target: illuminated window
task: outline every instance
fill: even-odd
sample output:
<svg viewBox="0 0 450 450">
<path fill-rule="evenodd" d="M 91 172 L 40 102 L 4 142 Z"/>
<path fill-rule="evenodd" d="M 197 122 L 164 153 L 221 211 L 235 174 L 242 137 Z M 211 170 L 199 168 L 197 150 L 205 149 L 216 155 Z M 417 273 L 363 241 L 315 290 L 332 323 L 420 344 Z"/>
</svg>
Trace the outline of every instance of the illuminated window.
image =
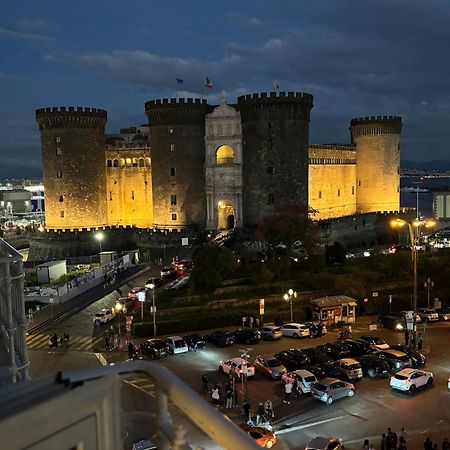
<svg viewBox="0 0 450 450">
<path fill-rule="evenodd" d="M 55 136 L 55 141 L 56 143 L 60 143 L 61 141 L 61 139 L 58 135 L 56 138 Z"/>
<path fill-rule="evenodd" d="M 216 154 L 216 164 L 220 165 L 223 164 L 232 164 L 234 161 L 234 151 L 232 147 L 228 145 L 222 145 L 217 149 Z"/>
<path fill-rule="evenodd" d="M 178 214 L 174 213 L 170 216 L 172 217 L 172 221 L 176 221 L 177 219 L 177 215 Z"/>
<path fill-rule="evenodd" d="M 60 213 L 60 217 L 63 218 L 64 218 L 64 211 L 63 209 Z"/>
<path fill-rule="evenodd" d="M 267 204 L 272 205 L 270 204 L 274 204 L 274 195 L 273 193 L 269 193 L 268 195 L 268 199 Z"/>
<path fill-rule="evenodd" d="M 62 195 L 60 195 L 59 200 L 59 202 L 64 202 L 64 196 Z"/>
<path fill-rule="evenodd" d="M 176 171 L 175 167 L 171 167 L 170 170 L 170 176 L 173 176 L 171 177 L 175 176 L 176 172 Z"/>
<path fill-rule="evenodd" d="M 138 162 L 137 158 L 133 158 L 132 165 L 134 167 L 138 167 Z"/>
<path fill-rule="evenodd" d="M 174 130 L 171 126 L 169 129 L 169 134 L 173 134 L 174 132 Z"/>
<path fill-rule="evenodd" d="M 274 167 L 272 166 L 267 166 L 266 169 L 266 173 L 270 175 L 273 175 L 274 173 Z"/>
<path fill-rule="evenodd" d="M 125 160 L 124 158 L 120 158 L 119 161 L 119 165 L 120 167 L 124 167 L 125 165 Z"/>
<path fill-rule="evenodd" d="M 57 171 L 57 178 L 62 178 L 63 174 L 62 176 L 62 171 Z"/>
<path fill-rule="evenodd" d="M 57 146 L 59 147 L 56 147 L 56 155 L 59 156 L 63 153 L 62 152 L 61 147 Z"/>
<path fill-rule="evenodd" d="M 151 160 L 148 156 L 146 159 L 145 157 L 145 165 L 149 167 L 151 166 Z"/>
<path fill-rule="evenodd" d="M 126 161 L 126 166 L 129 167 L 133 166 L 132 165 L 132 161 L 131 158 L 126 158 L 125 163 Z"/>
<path fill-rule="evenodd" d="M 173 152 L 175 151 L 175 145 L 176 144 L 172 143 L 170 145 L 170 151 Z"/>
<path fill-rule="evenodd" d="M 176 195 L 171 195 L 170 199 L 170 203 L 173 207 L 174 206 L 177 204 L 177 200 Z"/>
</svg>

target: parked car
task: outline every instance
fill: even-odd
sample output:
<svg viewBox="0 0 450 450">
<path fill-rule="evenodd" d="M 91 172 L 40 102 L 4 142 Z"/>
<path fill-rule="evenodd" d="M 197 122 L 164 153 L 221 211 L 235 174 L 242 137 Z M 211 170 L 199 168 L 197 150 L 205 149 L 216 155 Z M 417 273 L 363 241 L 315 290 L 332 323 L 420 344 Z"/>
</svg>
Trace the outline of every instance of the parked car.
<svg viewBox="0 0 450 450">
<path fill-rule="evenodd" d="M 309 336 L 310 332 L 309 328 L 304 324 L 298 323 L 287 323 L 280 326 L 280 329 L 284 337 L 285 336 L 294 338 L 307 337 Z"/>
<path fill-rule="evenodd" d="M 255 359 L 253 364 L 256 371 L 261 373 L 273 379 L 280 379 L 287 371 L 285 366 L 274 356 L 258 355 Z"/>
<path fill-rule="evenodd" d="M 308 370 L 315 375 L 317 379 L 330 378 L 328 377 L 335 378 L 339 379 L 347 382 L 348 378 L 347 372 L 343 369 L 339 367 L 334 364 L 318 364 L 310 366 Z"/>
<path fill-rule="evenodd" d="M 155 444 L 150 440 L 148 439 L 143 439 L 145 440 L 140 440 L 132 444 L 131 450 L 156 450 L 157 448 Z"/>
<path fill-rule="evenodd" d="M 203 350 L 206 348 L 206 344 L 203 337 L 197 334 L 192 334 L 188 335 L 185 335 L 183 338 L 188 346 L 189 351 Z"/>
<path fill-rule="evenodd" d="M 314 437 L 308 444 L 304 450 L 340 450 L 344 448 L 341 440 L 335 438 L 321 437 Z"/>
<path fill-rule="evenodd" d="M 411 393 L 415 392 L 416 389 L 422 387 L 430 387 L 433 382 L 433 375 L 431 372 L 415 369 L 410 368 L 406 368 L 398 372 L 390 378 L 390 387 L 393 389 L 404 391 Z"/>
<path fill-rule="evenodd" d="M 321 322 L 317 321 L 312 321 L 308 322 L 305 322 L 305 326 L 309 327 L 310 333 L 310 337 L 321 337 L 327 334 L 327 329 L 326 325 Z"/>
<path fill-rule="evenodd" d="M 128 298 L 136 300 L 138 299 L 138 293 L 142 291 L 145 292 L 145 288 L 143 287 L 135 287 L 131 289 L 128 294 Z"/>
<path fill-rule="evenodd" d="M 159 339 L 150 339 L 146 341 L 140 343 L 140 348 L 142 356 L 147 357 L 151 359 L 158 359 L 163 357 L 167 357 L 169 354 L 169 350 L 166 344 L 163 340 Z"/>
<path fill-rule="evenodd" d="M 159 288 L 160 287 L 164 284 L 164 280 L 161 278 L 157 277 L 153 277 L 151 278 L 150 278 L 146 281 L 145 286 L 147 289 L 151 289 L 151 285 L 153 285 L 155 289 Z"/>
<path fill-rule="evenodd" d="M 376 355 L 361 355 L 354 358 L 361 364 L 362 370 L 364 375 L 368 375 L 370 378 L 383 377 L 387 377 L 390 369 L 388 362 Z"/>
<path fill-rule="evenodd" d="M 325 353 L 329 356 L 334 360 L 351 357 L 351 354 L 349 350 L 345 346 L 340 343 L 327 343 L 316 347 L 320 350 Z"/>
<path fill-rule="evenodd" d="M 445 321 L 449 321 L 450 319 L 450 308 L 439 308 L 441 309 L 436 309 L 436 311 L 438 314 L 439 320 Z"/>
<path fill-rule="evenodd" d="M 362 378 L 363 374 L 362 368 L 360 363 L 356 360 L 351 358 L 343 358 L 336 361 L 335 364 L 338 367 L 342 369 L 346 372 L 347 378 L 349 380 L 358 380 Z"/>
<path fill-rule="evenodd" d="M 239 427 L 253 439 L 254 439 L 257 445 L 263 448 L 272 448 L 275 444 L 277 440 L 275 433 L 272 432 L 264 428 L 260 427 L 254 427 L 250 425 L 246 424 L 240 424 Z"/>
<path fill-rule="evenodd" d="M 333 363 L 333 359 L 325 353 L 318 348 L 316 347 L 311 347 L 307 348 L 303 348 L 302 351 L 309 359 L 311 363 L 311 364 L 332 363 Z"/>
<path fill-rule="evenodd" d="M 262 339 L 271 341 L 275 340 L 280 339 L 283 335 L 279 327 L 273 326 L 265 326 L 259 329 L 261 336 Z"/>
<path fill-rule="evenodd" d="M 405 317 L 400 314 L 399 315 L 389 314 L 383 314 L 378 317 L 378 323 L 384 328 L 390 329 L 396 331 L 404 331 L 406 328 L 406 321 Z"/>
<path fill-rule="evenodd" d="M 433 309 L 431 308 L 418 308 L 417 312 L 423 322 L 427 322 L 438 321 L 439 319 L 438 313 Z"/>
<path fill-rule="evenodd" d="M 411 367 L 412 365 L 412 359 L 408 355 L 403 352 L 396 350 L 392 350 L 388 349 L 390 350 L 385 350 L 374 353 L 388 363 L 392 372 L 396 372 L 404 368 Z"/>
<path fill-rule="evenodd" d="M 305 369 L 301 369 L 287 373 L 282 376 L 282 380 L 285 384 L 289 380 L 292 384 L 297 386 L 301 389 L 302 393 L 310 393 L 312 385 L 317 382 L 317 378 L 313 373 Z"/>
<path fill-rule="evenodd" d="M 353 339 L 345 339 L 339 343 L 348 349 L 352 357 L 366 355 L 372 353 L 374 350 L 371 344 L 366 341 Z"/>
<path fill-rule="evenodd" d="M 379 337 L 365 335 L 358 338 L 368 342 L 379 350 L 386 350 L 390 347 L 388 343 Z"/>
<path fill-rule="evenodd" d="M 421 323 L 422 321 L 421 316 L 420 318 L 419 314 L 416 314 L 416 323 Z M 409 311 L 403 310 L 405 311 L 401 311 L 400 313 L 405 319 L 406 317 L 406 316 Z"/>
<path fill-rule="evenodd" d="M 291 371 L 299 369 L 308 367 L 310 363 L 309 358 L 301 350 L 295 349 L 291 349 L 275 353 L 274 356 L 285 366 L 288 371 Z"/>
<path fill-rule="evenodd" d="M 390 349 L 394 350 L 398 350 L 406 354 L 411 358 L 412 362 L 412 367 L 416 368 L 422 366 L 426 364 L 426 359 L 425 355 L 410 348 L 404 345 L 400 344 L 394 344 L 396 345 L 391 345 Z"/>
<path fill-rule="evenodd" d="M 219 366 L 219 371 L 224 374 L 229 375 L 233 370 L 239 377 L 246 373 L 247 377 L 251 377 L 255 375 L 255 367 L 243 358 L 239 357 L 224 361 L 220 361 Z"/>
<path fill-rule="evenodd" d="M 214 332 L 204 336 L 204 340 L 209 343 L 212 343 L 218 346 L 229 346 L 235 343 L 235 338 L 233 334 L 229 332 L 221 330 L 218 330 Z"/>
<path fill-rule="evenodd" d="M 93 320 L 94 324 L 98 323 L 99 324 L 103 324 L 107 323 L 113 319 L 114 317 L 111 310 L 105 309 L 101 309 L 99 312 L 94 315 Z"/>
<path fill-rule="evenodd" d="M 235 338 L 235 342 L 249 345 L 258 343 L 261 339 L 260 331 L 253 329 L 242 328 L 232 332 Z"/>
<path fill-rule="evenodd" d="M 313 385 L 312 390 L 312 395 L 316 398 L 328 404 L 329 405 L 333 403 L 333 401 L 344 397 L 353 397 L 355 389 L 353 384 L 334 378 L 326 378 Z"/>
<path fill-rule="evenodd" d="M 165 279 L 169 279 L 176 278 L 178 274 L 177 270 L 175 268 L 171 267 L 165 267 L 160 271 L 161 278 Z"/>
<path fill-rule="evenodd" d="M 178 336 L 171 336 L 167 338 L 166 337 L 165 341 L 170 353 L 173 354 L 177 354 L 184 353 L 189 351 L 188 346 L 184 339 L 182 337 Z"/>
<path fill-rule="evenodd" d="M 185 273 L 191 271 L 193 267 L 193 261 L 189 259 L 185 259 L 183 260 L 177 261 L 175 264 L 176 270 L 179 272 L 183 272 Z"/>
</svg>

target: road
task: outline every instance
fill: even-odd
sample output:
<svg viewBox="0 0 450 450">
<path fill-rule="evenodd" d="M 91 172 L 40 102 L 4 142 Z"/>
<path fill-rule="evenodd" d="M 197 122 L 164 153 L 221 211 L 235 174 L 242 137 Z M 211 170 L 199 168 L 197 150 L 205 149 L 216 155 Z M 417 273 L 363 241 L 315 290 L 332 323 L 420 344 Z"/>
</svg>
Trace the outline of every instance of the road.
<svg viewBox="0 0 450 450">
<path fill-rule="evenodd" d="M 274 404 L 276 419 L 275 424 L 279 438 L 278 448 L 300 449 L 305 447 L 310 438 L 319 435 L 340 437 L 348 449 L 359 449 L 366 438 L 373 441 L 375 448 L 379 448 L 380 435 L 389 427 L 398 432 L 404 426 L 408 434 L 408 449 L 421 449 L 425 437 L 429 436 L 440 444 L 445 436 L 450 438 L 450 393 L 447 388 L 447 380 L 450 374 L 449 344 L 450 340 L 450 324 L 439 322 L 428 327 L 425 340 L 428 362 L 426 368 L 434 373 L 435 383 L 431 389 L 419 391 L 413 396 L 390 392 L 388 379 L 364 379 L 356 384 L 356 396 L 340 400 L 328 406 L 306 395 L 294 400 L 288 405 L 282 403 L 283 390 L 280 382 L 269 380 L 258 374 L 247 384 L 250 404 L 256 408 L 259 402 L 271 398 Z M 71 342 L 68 349 L 58 349 L 54 355 L 48 355 L 47 336 L 43 346 L 30 344 L 31 373 L 34 377 L 60 370 L 70 370 L 99 363 L 92 351 L 92 342 L 97 342 L 97 350 L 104 351 L 99 337 L 109 326 L 93 327 L 92 316 L 98 309 L 112 307 L 117 297 L 128 292 L 132 287 L 143 284 L 149 275 L 146 274 L 121 287 L 119 292 L 109 294 L 52 329 L 59 335 L 65 332 L 71 334 Z M 212 382 L 223 380 L 217 370 L 219 361 L 238 356 L 245 346 L 236 344 L 226 348 L 217 348 L 211 345 L 204 351 L 172 356 L 158 362 L 174 372 L 180 378 L 196 390 L 200 390 L 202 372 L 207 374 Z M 323 338 L 305 339 L 299 340 L 284 338 L 275 342 L 261 342 L 251 347 L 250 353 L 252 358 L 261 353 L 272 353 L 290 348 L 299 348 L 317 345 L 322 342 L 336 340 L 338 334 L 330 332 Z M 388 330 L 380 330 L 370 333 L 384 338 L 391 343 L 401 343 L 404 335 Z M 110 361 L 126 360 L 126 352 L 112 352 L 103 354 Z M 235 408 L 230 415 L 236 421 L 241 420 L 241 408 Z M 356 325 L 353 330 L 355 336 L 369 333 Z"/>
</svg>

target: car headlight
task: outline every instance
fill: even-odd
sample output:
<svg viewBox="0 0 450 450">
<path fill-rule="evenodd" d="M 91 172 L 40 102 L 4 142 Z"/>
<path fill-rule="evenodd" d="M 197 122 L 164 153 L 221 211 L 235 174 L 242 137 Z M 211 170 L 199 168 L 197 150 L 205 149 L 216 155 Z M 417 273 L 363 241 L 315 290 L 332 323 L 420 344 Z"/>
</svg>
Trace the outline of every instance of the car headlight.
<svg viewBox="0 0 450 450">
<path fill-rule="evenodd" d="M 399 324 L 396 324 L 395 329 L 398 330 L 402 330 L 404 329 L 403 325 Z"/>
<path fill-rule="evenodd" d="M 401 363 L 397 361 L 395 363 L 395 367 L 399 368 L 401 365 Z"/>
</svg>

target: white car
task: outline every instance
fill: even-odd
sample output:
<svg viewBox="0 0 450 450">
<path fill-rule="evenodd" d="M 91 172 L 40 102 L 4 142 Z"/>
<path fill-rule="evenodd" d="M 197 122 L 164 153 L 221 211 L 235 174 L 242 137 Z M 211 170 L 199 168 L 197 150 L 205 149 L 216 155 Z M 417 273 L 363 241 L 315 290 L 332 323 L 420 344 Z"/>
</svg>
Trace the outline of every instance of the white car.
<svg viewBox="0 0 450 450">
<path fill-rule="evenodd" d="M 229 375 L 233 371 L 239 376 L 244 375 L 246 369 L 247 375 L 248 378 L 255 375 L 255 367 L 245 360 L 245 359 L 237 357 L 226 361 L 221 361 L 219 365 L 219 371 L 225 374 Z"/>
<path fill-rule="evenodd" d="M 439 319 L 438 313 L 433 309 L 431 308 L 419 308 L 417 312 L 418 314 L 424 322 L 438 321 Z"/>
<path fill-rule="evenodd" d="M 312 385 L 318 381 L 315 375 L 307 370 L 301 369 L 287 373 L 282 376 L 282 380 L 285 384 L 289 380 L 293 385 L 297 384 L 297 387 L 301 389 L 302 393 L 310 393 Z"/>
<path fill-rule="evenodd" d="M 280 330 L 284 336 L 296 338 L 304 337 L 308 337 L 310 334 L 309 326 L 308 328 L 305 324 L 297 323 L 288 323 L 280 326 Z"/>
<path fill-rule="evenodd" d="M 165 342 L 171 354 L 176 354 L 185 353 L 189 351 L 189 350 L 188 346 L 186 342 L 182 337 L 178 336 L 171 336 L 167 338 L 166 337 Z"/>
<path fill-rule="evenodd" d="M 362 368 L 360 363 L 354 359 L 350 358 L 342 358 L 335 362 L 336 366 L 341 368 L 341 369 L 345 370 L 348 380 L 357 380 L 362 378 L 363 376 Z"/>
<path fill-rule="evenodd" d="M 98 313 L 97 312 L 93 318 L 94 325 L 96 323 L 102 323 L 104 324 L 112 320 L 114 317 L 111 311 L 111 310 L 106 309 L 101 309 Z"/>
<path fill-rule="evenodd" d="M 390 380 L 390 388 L 412 393 L 419 387 L 427 386 L 431 386 L 433 382 L 433 373 L 419 369 L 407 368 L 396 373 Z"/>
</svg>

